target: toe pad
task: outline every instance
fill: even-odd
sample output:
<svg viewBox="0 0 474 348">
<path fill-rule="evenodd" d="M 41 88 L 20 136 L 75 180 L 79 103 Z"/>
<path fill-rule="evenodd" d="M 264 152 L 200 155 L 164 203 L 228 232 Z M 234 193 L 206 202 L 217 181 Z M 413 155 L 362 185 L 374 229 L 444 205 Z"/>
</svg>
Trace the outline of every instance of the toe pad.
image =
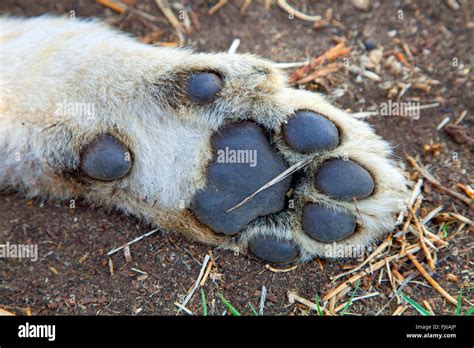
<svg viewBox="0 0 474 348">
<path fill-rule="evenodd" d="M 216 74 L 207 72 L 193 74 L 188 81 L 188 94 L 191 99 L 195 102 L 200 103 L 205 103 L 213 100 L 216 95 L 222 88 L 222 81 L 220 77 Z"/>
<path fill-rule="evenodd" d="M 317 189 L 331 197 L 342 200 L 349 201 L 356 199 L 361 199 L 369 197 L 372 193 L 374 189 L 374 182 L 369 172 L 354 162 L 349 160 L 334 159 L 328 161 L 321 166 L 315 178 L 315 185 Z"/>
<path fill-rule="evenodd" d="M 303 153 L 307 153 L 331 150 L 335 148 L 339 143 L 339 133 L 337 127 L 330 121 L 326 118 L 316 113 L 308 111 L 298 111 L 289 119 L 287 124 L 283 128 L 283 132 L 288 145 L 294 150 Z"/>
<path fill-rule="evenodd" d="M 310 203 L 305 206 L 302 217 L 302 225 L 305 232 L 312 238 L 325 243 L 339 241 L 348 237 L 354 232 L 356 225 L 356 220 L 354 216 L 344 212 L 339 212 L 317 204 Z"/>
<path fill-rule="evenodd" d="M 258 237 L 249 242 L 249 247 L 253 254 L 262 260 L 269 262 L 287 262 L 291 261 L 296 258 L 298 254 L 298 250 L 295 245 L 288 241 L 283 240 L 279 240 L 271 238 Z"/>
<path fill-rule="evenodd" d="M 128 149 L 114 137 L 108 134 L 104 134 L 96 137 L 92 142 L 88 144 L 86 148 L 81 155 L 81 169 L 86 175 L 94 179 L 104 181 L 111 181 L 119 179 L 128 174 L 131 168 L 131 157 Z"/>
</svg>

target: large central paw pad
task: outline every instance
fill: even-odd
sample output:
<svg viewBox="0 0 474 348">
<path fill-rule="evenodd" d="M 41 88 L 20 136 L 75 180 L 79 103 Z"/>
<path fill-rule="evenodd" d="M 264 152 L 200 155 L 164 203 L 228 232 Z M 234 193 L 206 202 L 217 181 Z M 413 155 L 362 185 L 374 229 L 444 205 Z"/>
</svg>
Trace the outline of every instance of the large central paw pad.
<svg viewBox="0 0 474 348">
<path fill-rule="evenodd" d="M 288 167 L 285 162 L 270 145 L 262 129 L 253 122 L 230 123 L 213 136 L 212 143 L 214 154 L 213 161 L 208 167 L 206 187 L 196 193 L 192 205 L 192 209 L 200 222 L 206 225 L 216 232 L 231 235 L 238 233 L 243 227 L 258 217 L 279 212 L 284 208 L 285 197 L 291 182 L 291 176 L 259 193 L 244 205 L 230 212 L 226 212 L 252 194 L 269 181 L 285 171 Z"/>
</svg>

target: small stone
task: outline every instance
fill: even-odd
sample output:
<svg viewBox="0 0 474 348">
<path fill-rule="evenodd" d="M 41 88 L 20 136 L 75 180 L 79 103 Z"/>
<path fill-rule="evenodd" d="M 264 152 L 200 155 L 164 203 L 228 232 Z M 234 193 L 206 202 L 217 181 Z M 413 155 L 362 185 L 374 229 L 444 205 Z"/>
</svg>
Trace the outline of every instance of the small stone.
<svg viewBox="0 0 474 348">
<path fill-rule="evenodd" d="M 362 11 L 368 11 L 370 7 L 371 3 L 371 1 L 369 0 L 352 0 L 353 5 L 358 9 Z"/>
<path fill-rule="evenodd" d="M 375 40 L 371 39 L 368 39 L 363 42 L 364 46 L 367 49 L 365 50 L 369 50 L 369 51 L 373 49 L 377 46 L 377 42 Z"/>
</svg>

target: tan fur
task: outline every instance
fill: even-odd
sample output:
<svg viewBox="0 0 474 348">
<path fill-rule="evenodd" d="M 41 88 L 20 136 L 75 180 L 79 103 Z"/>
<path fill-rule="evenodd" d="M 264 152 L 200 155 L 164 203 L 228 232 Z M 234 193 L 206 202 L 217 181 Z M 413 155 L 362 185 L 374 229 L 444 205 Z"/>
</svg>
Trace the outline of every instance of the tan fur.
<svg viewBox="0 0 474 348">
<path fill-rule="evenodd" d="M 405 180 L 390 158 L 391 151 L 387 143 L 374 134 L 370 126 L 333 106 L 318 94 L 287 88 L 284 73 L 273 68 L 271 62 L 251 55 L 194 53 L 185 49 L 157 48 L 141 44 L 129 37 L 96 22 L 53 17 L 41 17 L 27 20 L 7 18 L 0 19 L 0 190 L 15 188 L 27 195 L 58 199 L 84 197 L 92 203 L 115 208 L 171 231 L 178 231 L 198 241 L 246 252 L 248 240 L 259 233 L 295 241 L 300 248 L 302 261 L 324 254 L 324 244 L 311 239 L 300 228 L 300 215 L 304 202 L 320 202 L 331 208 L 349 211 L 357 216 L 361 228 L 341 244 L 345 245 L 368 244 L 391 230 L 394 225 L 394 213 L 401 209 L 405 191 Z M 298 109 L 314 110 L 332 120 L 342 133 L 341 144 L 336 150 L 318 155 L 310 167 L 305 168 L 306 182 L 294 191 L 295 208 L 270 217 L 259 218 L 247 226 L 238 237 L 232 238 L 214 234 L 210 229 L 200 224 L 187 209 L 195 192 L 206 185 L 206 167 L 212 157 L 209 138 L 225 122 L 250 119 L 275 132 L 274 144 L 290 164 L 314 155 L 297 154 L 289 149 L 282 138 L 281 125 Z M 373 175 L 376 185 L 375 195 L 355 203 L 335 201 L 317 192 L 311 184 L 314 173 L 324 160 L 332 157 L 347 157 L 359 163 Z M 81 150 L 99 133 L 112 133 L 131 150 L 134 160 L 130 175 L 113 182 L 99 182 L 81 176 L 78 170 Z M 186 96 L 186 79 L 191 72 L 204 71 L 217 71 L 224 79 L 224 87 L 217 102 L 195 106 Z M 94 106 L 94 116 L 57 113 L 58 106 L 65 103 L 89 103 Z"/>
</svg>

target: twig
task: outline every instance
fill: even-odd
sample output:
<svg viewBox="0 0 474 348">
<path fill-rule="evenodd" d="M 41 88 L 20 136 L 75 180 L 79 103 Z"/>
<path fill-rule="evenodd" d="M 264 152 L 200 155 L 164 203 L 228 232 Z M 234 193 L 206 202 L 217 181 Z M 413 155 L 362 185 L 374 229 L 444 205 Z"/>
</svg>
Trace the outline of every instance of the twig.
<svg viewBox="0 0 474 348">
<path fill-rule="evenodd" d="M 438 131 L 442 129 L 445 125 L 449 123 L 450 119 L 450 117 L 445 117 L 438 125 L 436 128 Z"/>
<path fill-rule="evenodd" d="M 338 312 L 348 305 L 348 303 L 354 302 L 365 299 L 377 296 L 381 296 L 379 292 L 375 292 L 369 294 L 353 298 L 352 300 L 345 302 L 338 306 L 333 310 L 333 313 L 337 313 Z"/>
<path fill-rule="evenodd" d="M 289 272 L 294 270 L 298 268 L 298 265 L 296 265 L 286 269 L 278 269 L 274 268 L 267 264 L 265 266 L 266 269 L 276 273 L 280 273 Z"/>
<path fill-rule="evenodd" d="M 191 13 L 190 14 L 193 25 L 198 33 L 201 29 L 201 25 L 198 14 L 191 9 Z"/>
<path fill-rule="evenodd" d="M 418 261 L 415 256 L 411 254 L 407 254 L 407 255 L 418 270 L 429 283 L 432 287 L 442 295 L 450 302 L 454 305 L 457 306 L 457 302 L 455 298 L 454 298 L 445 291 L 428 273 Z"/>
<path fill-rule="evenodd" d="M 392 276 L 391 267 L 390 269 L 390 264 L 387 260 L 385 263 L 385 264 L 389 281 L 391 286 L 392 286 L 393 291 L 395 291 L 395 285 L 396 285 L 394 280 Z"/>
<path fill-rule="evenodd" d="M 419 179 L 415 185 L 408 201 L 408 208 L 412 208 L 416 201 L 419 196 L 420 196 L 421 192 L 421 188 L 423 185 L 424 180 L 423 179 Z"/>
<path fill-rule="evenodd" d="M 261 296 L 259 308 L 259 315 L 262 316 L 263 316 L 264 312 L 264 308 L 266 300 L 267 294 L 267 290 L 265 286 L 263 284 L 261 292 Z"/>
<path fill-rule="evenodd" d="M 213 7 L 209 9 L 208 14 L 208 15 L 212 15 L 211 16 L 221 9 L 221 8 L 225 6 L 228 1 L 229 0 L 219 0 Z"/>
<path fill-rule="evenodd" d="M 426 229 L 422 227 L 423 231 L 423 240 L 425 244 L 429 245 L 429 247 L 430 247 L 436 251 L 440 250 L 432 243 L 430 239 L 429 239 L 424 235 L 427 235 L 429 233 Z M 414 225 L 410 224 L 409 228 L 410 229 L 408 230 L 416 236 L 420 238 L 421 235 L 418 229 L 412 226 Z M 434 239 L 438 241 L 438 239 L 434 238 L 432 239 Z M 431 233 L 430 236 L 433 236 Z M 443 243 L 440 244 L 444 245 Z M 411 218 L 410 221 L 411 222 Z"/>
<path fill-rule="evenodd" d="M 288 294 L 288 299 L 290 304 L 292 304 L 296 301 L 305 305 L 309 308 L 314 310 L 317 311 L 321 310 L 325 313 L 323 314 L 329 314 L 330 316 L 330 312 L 326 309 L 321 307 L 317 308 L 319 307 L 314 303 L 297 295 L 296 293 L 289 291 Z"/>
<path fill-rule="evenodd" d="M 0 316 L 15 316 L 15 314 L 6 310 L 0 308 Z"/>
<path fill-rule="evenodd" d="M 402 45 L 402 47 L 405 52 L 407 56 L 410 61 L 413 61 L 414 58 L 412 53 L 409 47 L 406 43 L 407 42 L 403 42 Z"/>
<path fill-rule="evenodd" d="M 348 68 L 349 71 L 354 74 L 363 76 L 377 82 L 381 81 L 382 79 L 379 75 L 371 71 L 367 70 L 364 69 L 354 65 L 350 65 Z"/>
<path fill-rule="evenodd" d="M 125 248 L 123 250 L 125 259 L 127 263 L 128 263 L 132 262 L 132 258 L 131 253 L 129 246 L 125 246 Z"/>
<path fill-rule="evenodd" d="M 110 275 L 113 276 L 114 274 L 114 267 L 113 263 L 112 258 L 109 258 L 108 261 Z"/>
<path fill-rule="evenodd" d="M 264 8 L 267 12 L 270 8 L 271 4 L 273 0 L 264 0 Z"/>
<path fill-rule="evenodd" d="M 110 251 L 106 254 L 106 256 L 110 256 L 115 253 L 147 237 L 159 231 L 159 229 L 155 229 L 142 235 L 125 244 Z"/>
<path fill-rule="evenodd" d="M 196 281 L 193 287 L 186 297 L 181 305 L 183 307 L 185 307 L 198 288 L 202 279 L 204 275 L 204 272 L 208 263 L 210 259 L 210 255 L 206 254 L 200 272 Z M 180 310 L 178 310 L 178 315 L 182 309 L 179 305 Z"/>
<path fill-rule="evenodd" d="M 186 307 L 181 304 L 180 304 L 177 302 L 173 303 L 181 310 L 182 310 L 189 314 L 189 315 L 193 315 L 192 311 L 190 310 Z"/>
<path fill-rule="evenodd" d="M 413 209 L 409 207 L 409 210 L 412 216 L 412 219 L 416 228 L 419 232 L 419 237 L 420 243 L 426 258 L 429 266 L 432 271 L 436 270 L 435 269 L 435 264 L 428 249 L 424 240 L 424 232 L 416 215 Z"/>
<path fill-rule="evenodd" d="M 459 182 L 456 186 L 462 190 L 470 199 L 474 199 L 474 191 L 468 186 L 466 186 L 460 183 Z"/>
<path fill-rule="evenodd" d="M 431 306 L 427 300 L 423 300 L 423 303 L 426 309 L 433 315 L 435 315 L 435 314 Z"/>
<path fill-rule="evenodd" d="M 402 314 L 408 307 L 406 306 L 400 305 L 402 306 L 398 306 L 396 310 L 392 313 L 392 316 L 398 316 Z"/>
<path fill-rule="evenodd" d="M 459 115 L 453 123 L 454 125 L 458 125 L 465 117 L 467 113 L 467 110 L 463 110 L 465 111 L 462 111 L 460 115 Z"/>
<path fill-rule="evenodd" d="M 252 0 L 244 0 L 244 2 L 241 7 L 240 12 L 242 14 L 244 14 L 249 6 L 251 4 Z"/>
<path fill-rule="evenodd" d="M 319 77 L 327 76 L 328 75 L 334 72 L 339 70 L 341 65 L 338 63 L 331 63 L 316 70 L 312 73 L 311 74 L 300 79 L 295 82 L 295 84 L 304 84 L 312 81 Z"/>
<path fill-rule="evenodd" d="M 351 116 L 355 118 L 360 118 L 362 119 L 367 118 L 373 116 L 379 115 L 379 112 L 377 111 L 361 111 L 363 112 L 352 113 Z"/>
<path fill-rule="evenodd" d="M 96 2 L 112 10 L 117 13 L 122 14 L 126 11 L 127 7 L 123 4 L 119 2 L 108 0 L 96 0 Z"/>
<path fill-rule="evenodd" d="M 234 39 L 228 50 L 229 55 L 230 54 L 232 54 L 236 53 L 237 50 L 240 45 L 241 42 L 240 39 L 236 38 L 237 39 Z"/>
<path fill-rule="evenodd" d="M 200 285 L 201 288 L 205 283 L 209 275 L 213 265 L 214 264 L 212 256 L 211 255 L 211 260 L 208 265 L 205 273 L 199 285 Z"/>
<path fill-rule="evenodd" d="M 400 91 L 397 96 L 397 98 L 398 102 L 401 98 L 406 92 L 406 91 L 412 87 L 412 84 L 411 83 L 407 83 Z"/>
<path fill-rule="evenodd" d="M 455 213 L 449 213 L 449 215 L 462 222 L 466 224 L 473 225 L 474 223 L 473 221 L 459 214 Z"/>
<path fill-rule="evenodd" d="M 351 48 L 346 46 L 344 41 L 342 41 L 337 44 L 329 49 L 321 55 L 313 60 L 311 63 L 311 68 L 315 68 L 314 67 L 327 61 L 331 61 L 334 60 L 339 57 L 345 55 L 351 51 Z"/>
<path fill-rule="evenodd" d="M 309 65 L 310 62 L 309 61 L 305 61 L 303 62 L 299 62 L 277 63 L 273 63 L 272 66 L 276 68 L 283 69 L 287 69 L 300 67 Z"/>
<path fill-rule="evenodd" d="M 434 209 L 429 213 L 422 219 L 421 224 L 424 225 L 426 224 L 432 219 L 440 212 L 443 210 L 443 206 L 438 206 L 438 207 Z"/>
<path fill-rule="evenodd" d="M 446 193 L 462 201 L 469 206 L 472 204 L 472 200 L 456 192 L 445 187 L 436 179 L 424 168 L 419 165 L 413 157 L 406 155 L 406 158 L 409 163 L 427 180 L 436 188 L 441 191 Z"/>
<path fill-rule="evenodd" d="M 292 75 L 291 80 L 294 81 L 304 79 L 307 74 L 311 71 L 316 69 L 319 66 L 325 63 L 325 62 L 329 62 L 335 59 L 348 53 L 352 49 L 345 46 L 345 42 L 340 42 L 329 49 L 321 55 L 315 58 L 311 59 L 310 64 L 306 65 L 295 71 Z M 299 81 L 295 83 L 301 83 Z"/>
<path fill-rule="evenodd" d="M 179 42 L 180 45 L 184 44 L 184 37 L 182 33 L 182 28 L 181 24 L 171 9 L 167 0 L 155 0 L 156 3 L 159 8 L 163 14 L 174 28 L 177 34 Z"/>
<path fill-rule="evenodd" d="M 421 110 L 427 109 L 434 108 L 438 107 L 440 104 L 438 103 L 434 103 L 430 104 L 417 106 L 415 106 L 416 109 Z"/>
<path fill-rule="evenodd" d="M 159 21 L 159 18 L 143 11 L 139 10 L 127 5 L 122 2 L 113 0 L 96 0 L 96 2 L 120 14 L 127 12 L 133 15 L 137 15 L 137 18 L 146 26 L 155 26 L 152 24 L 144 21 L 144 19 L 155 22 Z"/>
<path fill-rule="evenodd" d="M 307 21 L 318 21 L 322 19 L 322 17 L 318 15 L 312 16 L 306 14 L 297 10 L 296 10 L 288 4 L 286 0 L 277 0 L 277 4 L 280 5 L 278 6 L 288 13 L 299 19 L 301 19 Z"/>
</svg>

